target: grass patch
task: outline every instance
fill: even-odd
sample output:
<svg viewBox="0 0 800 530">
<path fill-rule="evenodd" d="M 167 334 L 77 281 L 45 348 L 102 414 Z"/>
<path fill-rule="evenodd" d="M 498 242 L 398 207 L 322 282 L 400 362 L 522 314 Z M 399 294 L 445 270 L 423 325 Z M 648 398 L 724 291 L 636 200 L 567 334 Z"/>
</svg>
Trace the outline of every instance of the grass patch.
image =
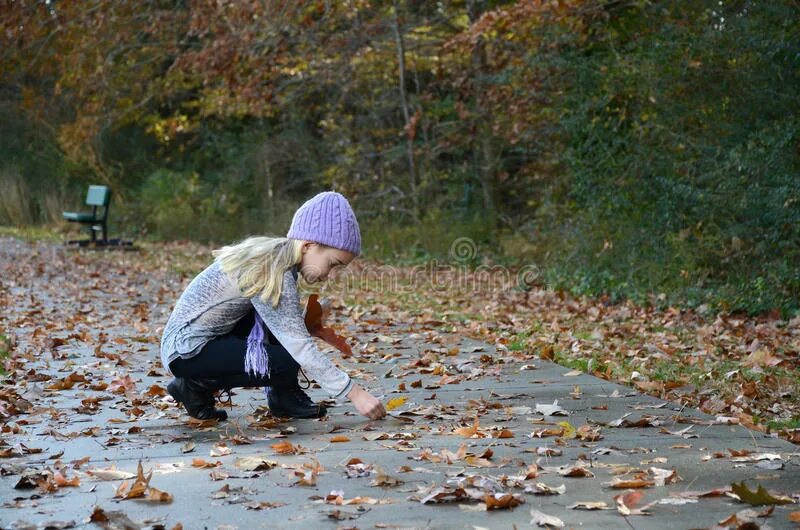
<svg viewBox="0 0 800 530">
<path fill-rule="evenodd" d="M 0 334 L 0 364 L 2 361 L 2 360 L 8 357 L 10 353 L 8 344 L 9 344 L 8 338 L 4 334 Z M 1 363 L 0 365 L 0 375 L 6 375 L 7 373 Z"/>
<path fill-rule="evenodd" d="M 800 416 L 798 416 L 787 420 L 771 420 L 767 422 L 767 427 L 771 430 L 776 431 L 787 430 L 800 429 Z"/>
<path fill-rule="evenodd" d="M 6 226 L 0 225 L 0 237 L 12 237 L 25 240 L 50 241 L 61 241 L 63 238 L 61 234 L 51 228 L 44 226 Z"/>
<path fill-rule="evenodd" d="M 600 355 L 594 354 L 590 357 L 571 357 L 565 352 L 554 352 L 554 361 L 558 364 L 562 366 L 587 373 L 600 372 L 605 372 L 609 369 L 607 364 Z"/>
</svg>

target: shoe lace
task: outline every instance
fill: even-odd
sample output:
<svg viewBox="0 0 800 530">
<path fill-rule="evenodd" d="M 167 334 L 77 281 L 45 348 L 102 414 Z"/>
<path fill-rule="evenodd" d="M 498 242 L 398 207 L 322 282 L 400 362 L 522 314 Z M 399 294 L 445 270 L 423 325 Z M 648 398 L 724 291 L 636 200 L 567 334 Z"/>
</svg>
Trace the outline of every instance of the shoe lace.
<svg viewBox="0 0 800 530">
<path fill-rule="evenodd" d="M 231 388 L 227 388 L 221 390 L 219 394 L 216 395 L 216 400 L 222 408 L 226 406 L 232 410 L 233 406 Z M 227 393 L 227 401 L 223 401 L 223 395 Z"/>
<path fill-rule="evenodd" d="M 311 382 L 301 367 L 299 371 L 301 373 L 303 377 L 306 381 L 306 386 L 303 386 L 298 383 L 298 385 L 301 389 L 305 390 L 310 388 L 311 386 Z"/>
</svg>

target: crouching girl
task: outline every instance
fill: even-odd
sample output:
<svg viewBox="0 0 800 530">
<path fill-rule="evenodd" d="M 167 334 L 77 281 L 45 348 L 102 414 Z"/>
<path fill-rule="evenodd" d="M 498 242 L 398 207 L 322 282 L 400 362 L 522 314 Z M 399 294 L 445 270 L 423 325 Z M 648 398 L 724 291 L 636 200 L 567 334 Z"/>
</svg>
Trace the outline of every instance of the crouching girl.
<svg viewBox="0 0 800 530">
<path fill-rule="evenodd" d="M 164 330 L 161 342 L 162 365 L 175 377 L 168 385 L 168 393 L 194 418 L 224 420 L 228 414 L 214 407 L 214 392 L 240 387 L 262 386 L 266 388 L 269 408 L 273 414 L 287 417 L 316 418 L 326 415 L 326 407 L 310 400 L 298 383 L 298 373 L 301 368 L 334 398 L 349 398 L 359 413 L 372 419 L 382 418 L 386 414 L 381 402 L 367 392 L 318 350 L 305 325 L 297 288 L 298 274 L 311 283 L 325 281 L 333 268 L 347 266 L 361 252 L 361 239 L 357 220 L 347 200 L 337 192 L 323 192 L 305 202 L 295 213 L 286 238 L 252 237 L 239 243 L 214 251 L 215 261 L 194 278 L 179 298 Z"/>
</svg>

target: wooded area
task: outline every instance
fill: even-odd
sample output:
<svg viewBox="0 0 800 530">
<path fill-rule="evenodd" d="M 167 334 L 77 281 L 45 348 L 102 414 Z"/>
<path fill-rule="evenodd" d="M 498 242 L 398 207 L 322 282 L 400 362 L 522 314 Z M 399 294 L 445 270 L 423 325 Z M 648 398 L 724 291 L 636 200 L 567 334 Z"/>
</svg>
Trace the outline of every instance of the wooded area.
<svg viewBox="0 0 800 530">
<path fill-rule="evenodd" d="M 754 1 L 703 0 L 413 1 L 215 1 L 5 0 L 0 17 L 0 225 L 52 224 L 81 201 L 88 183 L 113 187 L 112 229 L 130 228 L 131 236 L 227 241 L 252 233 L 283 233 L 296 206 L 317 191 L 333 188 L 349 197 L 361 221 L 366 256 L 397 259 L 445 255 L 455 237 L 469 236 L 497 260 L 540 265 L 543 283 L 578 293 L 606 294 L 662 304 L 681 303 L 724 310 L 797 314 L 800 279 L 800 4 L 796 0 Z"/>
</svg>

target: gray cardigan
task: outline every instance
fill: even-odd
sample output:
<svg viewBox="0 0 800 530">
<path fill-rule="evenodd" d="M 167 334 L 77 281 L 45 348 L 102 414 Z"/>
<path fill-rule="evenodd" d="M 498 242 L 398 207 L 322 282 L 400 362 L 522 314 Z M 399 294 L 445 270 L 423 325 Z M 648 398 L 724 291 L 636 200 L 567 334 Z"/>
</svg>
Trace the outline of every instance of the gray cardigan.
<svg viewBox="0 0 800 530">
<path fill-rule="evenodd" d="M 165 369 L 169 372 L 169 363 L 179 357 L 186 359 L 196 355 L 207 342 L 219 336 L 229 333 L 238 321 L 254 308 L 272 333 L 311 378 L 317 381 L 326 392 L 337 399 L 345 397 L 354 384 L 349 376 L 318 350 L 306 327 L 297 289 L 298 265 L 285 272 L 281 295 L 278 306 L 274 307 L 257 296 L 250 298 L 244 297 L 235 281 L 222 271 L 219 263 L 215 261 L 193 279 L 179 298 L 165 327 L 161 341 L 161 359 Z"/>
</svg>

